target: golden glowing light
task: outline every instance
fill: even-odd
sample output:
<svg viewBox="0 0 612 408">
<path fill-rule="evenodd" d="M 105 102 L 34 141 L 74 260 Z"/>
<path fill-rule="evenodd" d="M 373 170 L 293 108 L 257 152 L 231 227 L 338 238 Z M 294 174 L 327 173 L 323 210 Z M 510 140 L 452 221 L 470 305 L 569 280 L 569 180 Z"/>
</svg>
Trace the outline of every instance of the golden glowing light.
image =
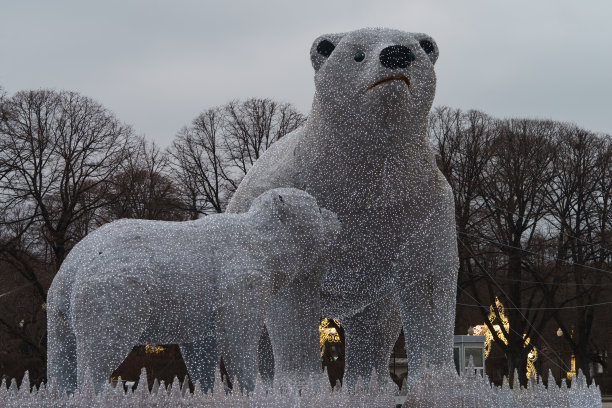
<svg viewBox="0 0 612 408">
<path fill-rule="evenodd" d="M 575 356 L 573 353 L 570 358 L 570 366 L 571 370 L 566 373 L 567 380 L 571 380 L 576 377 L 577 373 L 576 372 L 576 363 Z"/>
<path fill-rule="evenodd" d="M 495 306 L 490 305 L 490 313 L 488 317 L 489 322 L 491 323 L 499 339 L 507 345 L 508 341 L 502 332 L 509 332 L 510 326 L 508 319 L 504 313 L 504 307 L 497 297 L 495 299 Z M 491 343 L 494 338 L 493 335 L 486 324 L 482 324 L 473 327 L 473 334 L 478 335 L 485 336 L 484 349 L 485 355 L 485 359 L 488 358 L 491 348 Z M 534 363 L 537 359 L 537 351 L 534 346 L 529 353 L 528 352 L 526 374 L 527 378 L 537 378 L 537 374 Z M 523 334 L 523 338 L 525 339 L 525 346 L 530 345 L 530 338 Z M 501 320 L 504 330 L 502 331 L 500 324 L 492 324 L 497 320 Z M 499 314 L 499 319 L 496 318 Z M 568 379 L 570 374 L 568 373 Z"/>
<path fill-rule="evenodd" d="M 148 354 L 158 354 L 166 350 L 165 349 L 165 348 L 161 346 L 148 344 L 146 345 L 145 346 L 145 353 Z"/>
<path fill-rule="evenodd" d="M 330 319 L 324 318 L 321 322 L 319 326 L 320 344 L 320 353 L 321 357 L 323 356 L 326 342 L 335 343 L 340 343 L 340 337 L 335 327 L 329 327 Z M 337 319 L 333 319 L 334 324 L 340 327 L 340 323 Z"/>
</svg>

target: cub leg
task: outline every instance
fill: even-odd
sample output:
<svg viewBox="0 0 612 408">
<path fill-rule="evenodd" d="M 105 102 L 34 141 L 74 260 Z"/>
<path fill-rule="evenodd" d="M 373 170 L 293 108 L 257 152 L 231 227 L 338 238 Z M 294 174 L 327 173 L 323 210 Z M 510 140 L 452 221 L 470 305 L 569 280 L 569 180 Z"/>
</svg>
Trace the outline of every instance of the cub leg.
<svg viewBox="0 0 612 408">
<path fill-rule="evenodd" d="M 216 329 L 214 319 L 208 325 L 206 336 L 203 339 L 188 343 L 183 343 L 179 345 L 190 379 L 194 382 L 199 381 L 202 391 L 207 391 L 213 389 L 215 371 L 219 364 L 219 354 L 217 344 Z"/>
<path fill-rule="evenodd" d="M 295 382 L 296 387 L 306 383 L 311 375 L 321 372 L 321 366 L 318 328 L 321 316 L 320 301 L 321 281 L 314 274 L 291 282 L 288 286 L 282 289 L 272 297 L 266 319 L 266 326 L 269 332 L 274 358 L 274 377 L 282 382 L 290 381 Z"/>
<path fill-rule="evenodd" d="M 270 284 L 268 280 L 257 272 L 242 275 L 231 282 L 224 293 L 219 307 L 216 313 L 216 324 L 221 354 L 231 380 L 236 376 L 241 388 L 249 392 L 254 390 L 258 367 L 257 353 L 260 336 L 263 328 L 265 311 L 270 294 Z"/>
</svg>

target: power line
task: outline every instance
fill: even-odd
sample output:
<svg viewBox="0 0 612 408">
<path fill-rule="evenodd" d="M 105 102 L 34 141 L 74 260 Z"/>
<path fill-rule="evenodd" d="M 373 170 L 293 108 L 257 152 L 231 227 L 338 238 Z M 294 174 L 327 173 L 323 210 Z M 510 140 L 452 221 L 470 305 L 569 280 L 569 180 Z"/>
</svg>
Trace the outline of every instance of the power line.
<svg viewBox="0 0 612 408">
<path fill-rule="evenodd" d="M 566 236 L 593 246 L 594 245 L 598 245 L 600 248 L 609 253 L 612 253 L 612 250 L 604 247 L 601 243 L 596 243 L 590 242 L 569 234 L 565 233 L 563 234 Z M 510 210 L 499 207 L 495 205 L 489 204 L 491 203 L 486 203 L 486 205 L 494 208 L 503 212 L 510 214 L 514 216 L 519 217 L 519 215 L 515 212 L 510 211 Z M 551 222 L 549 221 L 547 220 L 547 222 Z"/>
<path fill-rule="evenodd" d="M 34 285 L 36 283 L 32 282 L 34 283 L 29 283 L 13 289 L 7 292 L 0 294 L 0 298 L 10 294 L 24 288 Z"/>
<path fill-rule="evenodd" d="M 587 283 L 565 282 L 554 282 L 536 281 L 532 280 L 514 279 L 501 277 L 497 277 L 496 279 L 511 282 L 516 282 L 529 283 L 546 285 L 563 286 L 595 286 L 599 287 L 604 286 L 612 286 L 612 283 L 602 283 L 598 284 L 592 283 Z M 485 277 L 485 274 L 480 276 Z"/>
<path fill-rule="evenodd" d="M 538 307 L 522 308 L 518 309 L 514 307 L 504 307 L 505 309 L 520 310 L 526 310 L 524 311 L 533 310 L 557 310 L 574 309 L 592 307 L 610 305 L 612 305 L 612 302 L 602 302 L 598 303 L 583 305 L 572 306 L 558 307 Z M 471 307 L 480 307 L 483 305 L 477 304 L 478 305 L 460 303 L 456 303 L 457 305 Z M 469 293 L 464 289 L 460 289 L 464 292 L 469 295 Z"/>
<path fill-rule="evenodd" d="M 584 268 L 593 270 L 601 272 L 612 275 L 612 271 L 605 270 L 598 268 L 582 264 L 580 264 L 558 258 L 553 257 L 542 254 L 537 252 L 514 246 L 507 244 L 502 243 L 487 239 L 476 235 L 465 233 L 466 232 L 457 231 L 457 234 L 459 234 L 477 239 L 491 243 L 495 245 L 502 246 L 519 250 L 534 255 L 541 256 L 547 259 L 561 262 L 566 263 L 570 265 L 576 266 L 580 266 Z M 471 255 L 475 256 L 474 254 Z"/>
<path fill-rule="evenodd" d="M 535 327 L 526 317 L 523 313 L 506 293 L 501 286 L 494 279 L 489 273 L 480 263 L 467 245 L 464 244 L 462 240 L 459 237 L 458 240 L 472 255 L 474 259 L 477 264 L 491 279 L 505 297 L 512 305 L 515 309 L 520 314 L 523 319 L 533 330 L 545 344 L 550 349 L 553 351 L 560 361 L 562 361 L 560 357 L 554 350 L 546 340 L 538 331 Z M 468 293 L 469 296 L 478 303 L 479 302 Z M 515 331 L 515 333 L 521 335 L 521 334 Z"/>
<path fill-rule="evenodd" d="M 546 345 L 555 355 L 561 362 L 565 367 L 565 368 L 562 367 L 553 360 L 549 358 L 548 360 L 555 365 L 562 371 L 569 371 L 570 369 L 563 361 L 563 359 L 559 355 L 542 336 L 539 332 L 538 334 L 542 340 Z M 478 305 L 473 305 L 473 306 L 485 308 L 488 308 L 482 304 L 470 294 L 468 292 L 464 292 L 470 297 L 471 297 L 474 302 L 478 303 Z M 508 329 L 511 330 L 522 338 L 525 335 L 522 333 L 520 333 L 513 329 L 512 326 L 508 325 Z M 535 349 L 539 352 L 540 350 L 533 344 L 529 341 L 529 345 Z M 525 319 L 530 326 L 531 326 L 531 323 Z M 513 301 L 509 299 L 511 303 Z M 503 309 L 506 309 L 505 305 Z M 538 332 L 534 328 L 534 331 Z"/>
</svg>

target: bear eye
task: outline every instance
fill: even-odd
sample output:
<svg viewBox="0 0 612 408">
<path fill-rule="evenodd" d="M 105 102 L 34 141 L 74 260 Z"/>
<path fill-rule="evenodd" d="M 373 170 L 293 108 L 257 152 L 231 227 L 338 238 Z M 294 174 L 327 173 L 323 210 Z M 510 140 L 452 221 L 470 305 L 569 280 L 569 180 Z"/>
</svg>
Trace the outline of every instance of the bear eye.
<svg viewBox="0 0 612 408">
<path fill-rule="evenodd" d="M 363 61 L 365 57 L 365 53 L 361 51 L 358 51 L 355 55 L 354 57 L 355 61 L 359 62 Z"/>
<path fill-rule="evenodd" d="M 335 46 L 331 41 L 324 39 L 317 46 L 317 52 L 325 57 L 329 57 L 334 50 Z"/>
</svg>

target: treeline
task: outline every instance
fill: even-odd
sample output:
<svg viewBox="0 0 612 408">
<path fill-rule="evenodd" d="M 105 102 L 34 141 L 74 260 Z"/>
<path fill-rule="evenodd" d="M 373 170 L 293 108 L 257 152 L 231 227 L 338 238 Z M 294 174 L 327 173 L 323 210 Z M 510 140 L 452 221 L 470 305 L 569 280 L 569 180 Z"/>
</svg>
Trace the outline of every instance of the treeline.
<svg viewBox="0 0 612 408">
<path fill-rule="evenodd" d="M 206 110 L 178 132 L 170 147 L 164 150 L 137 134 L 96 101 L 73 92 L 37 90 L 18 92 L 10 97 L 0 91 L 0 333 L 0 375 L 19 378 L 27 368 L 35 382 L 44 379 L 46 363 L 46 293 L 52 279 L 72 247 L 88 233 L 105 223 L 122 218 L 136 218 L 160 220 L 186 220 L 224 211 L 229 199 L 250 167 L 272 143 L 303 124 L 305 117 L 289 104 L 263 99 L 230 102 L 223 106 Z"/>
<path fill-rule="evenodd" d="M 0 375 L 19 378 L 27 368 L 34 382 L 45 378 L 46 354 L 46 293 L 52 279 L 72 247 L 89 232 L 103 224 L 121 218 L 188 220 L 223 211 L 246 172 L 272 143 L 303 124 L 306 118 L 292 106 L 267 99 L 248 99 L 205 110 L 177 133 L 169 148 L 163 150 L 136 133 L 96 101 L 76 93 L 45 90 L 23 91 L 10 96 L 0 92 L 0 285 Z M 454 189 L 460 261 L 457 329 L 464 335 L 467 324 L 488 323 L 507 358 L 509 374 L 517 367 L 521 381 L 525 381 L 526 356 L 534 346 L 550 350 L 558 366 L 570 370 L 552 345 L 550 325 L 561 328 L 564 341 L 576 357 L 577 364 L 588 376 L 590 362 L 606 363 L 600 352 L 604 348 L 593 335 L 594 319 L 611 309 L 594 305 L 608 300 L 611 272 L 612 139 L 568 124 L 541 120 L 499 120 L 477 111 L 462 112 L 441 106 L 432 112 L 428 132 L 438 155 L 438 164 Z M 497 296 L 504 305 L 511 329 L 496 333 L 488 316 Z"/>
<path fill-rule="evenodd" d="M 572 124 L 541 120 L 513 119 L 499 120 L 477 111 L 464 112 L 443 107 L 435 109 L 430 118 L 429 134 L 439 154 L 439 165 L 454 190 L 460 266 L 458 286 L 458 313 L 465 316 L 474 305 L 480 313 L 480 323 L 487 323 L 497 346 L 502 348 L 508 362 L 508 375 L 518 368 L 520 382 L 525 385 L 527 356 L 535 346 L 539 352 L 539 362 L 560 370 L 562 376 L 571 369 L 569 356 L 559 356 L 558 335 L 575 357 L 576 366 L 589 377 L 597 363 L 606 366 L 605 355 L 608 339 L 595 336 L 597 318 L 604 321 L 612 308 L 609 288 L 612 281 L 612 139 L 609 135 L 594 134 Z M 510 329 L 505 329 L 498 310 L 494 307 L 495 319 L 488 319 L 497 297 L 503 305 Z"/>
</svg>

